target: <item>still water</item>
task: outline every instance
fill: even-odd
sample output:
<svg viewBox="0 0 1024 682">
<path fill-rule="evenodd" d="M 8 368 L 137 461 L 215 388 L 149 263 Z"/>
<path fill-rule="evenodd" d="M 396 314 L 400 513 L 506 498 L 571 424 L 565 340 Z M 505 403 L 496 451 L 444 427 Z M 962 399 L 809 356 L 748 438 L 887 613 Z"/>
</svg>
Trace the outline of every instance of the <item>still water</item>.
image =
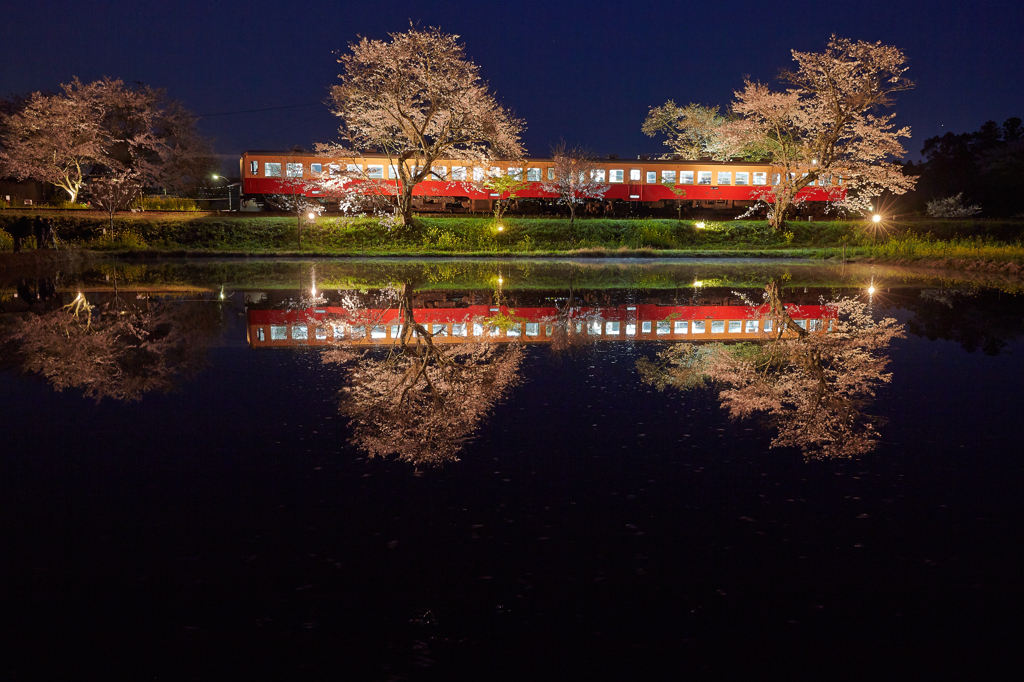
<svg viewBox="0 0 1024 682">
<path fill-rule="evenodd" d="M 678 673 L 716 680 L 775 669 L 809 680 L 828 675 L 987 676 L 1021 664 L 1021 446 L 1023 284 L 997 277 L 879 267 L 728 261 L 481 262 L 421 261 L 101 263 L 83 271 L 0 274 L 0 416 L 0 673 L 11 679 L 649 679 Z"/>
</svg>

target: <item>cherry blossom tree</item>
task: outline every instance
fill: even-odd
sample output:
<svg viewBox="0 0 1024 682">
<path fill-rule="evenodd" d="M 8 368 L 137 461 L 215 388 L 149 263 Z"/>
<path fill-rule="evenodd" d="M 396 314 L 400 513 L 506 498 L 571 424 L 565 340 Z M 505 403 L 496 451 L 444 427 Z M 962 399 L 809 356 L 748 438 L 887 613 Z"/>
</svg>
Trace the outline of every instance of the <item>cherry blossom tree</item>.
<svg viewBox="0 0 1024 682">
<path fill-rule="evenodd" d="M 847 298 L 834 301 L 835 327 L 826 333 L 808 332 L 791 318 L 773 282 L 766 289 L 768 311 L 763 319 L 773 322 L 772 330 L 760 343 L 724 344 L 676 344 L 658 354 L 654 361 L 641 360 L 637 366 L 643 380 L 660 390 L 670 387 L 681 391 L 708 385 L 717 391 L 721 404 L 732 419 L 741 419 L 765 414 L 776 430 L 771 447 L 800 447 L 808 457 L 849 457 L 872 450 L 878 434 L 873 421 L 863 412 L 879 385 L 890 382 L 886 352 L 892 340 L 903 336 L 903 327 L 890 318 L 875 321 L 864 303 Z"/>
<path fill-rule="evenodd" d="M 737 91 L 731 109 L 736 118 L 719 126 L 716 145 L 725 156 L 741 156 L 753 149 L 763 150 L 779 182 L 765 187 L 759 197 L 774 204 L 768 222 L 777 229 L 783 226 L 787 210 L 800 201 L 798 194 L 803 188 L 816 185 L 827 192 L 835 204 L 854 210 L 872 210 L 872 201 L 885 190 L 899 195 L 914 187 L 914 178 L 904 175 L 899 164 L 892 162 L 906 153 L 898 139 L 910 137 L 910 128 L 894 128 L 894 114 L 879 113 L 893 104 L 893 94 L 911 88 L 913 84 L 903 76 L 907 69 L 903 53 L 895 47 L 861 41 L 856 42 L 833 36 L 822 53 L 791 52 L 798 67 L 780 74 L 786 88 L 778 92 L 767 85 L 747 80 L 742 91 Z"/>
<path fill-rule="evenodd" d="M 353 345 L 339 344 L 322 355 L 324 363 L 341 363 L 347 366 L 348 385 L 342 392 L 340 411 L 351 420 L 355 443 L 372 456 L 394 456 L 413 463 L 437 464 L 458 459 L 458 454 L 499 400 L 517 382 L 523 351 L 520 343 L 500 344 L 487 340 L 440 344 L 435 341 L 436 334 L 415 320 L 413 313 L 413 285 L 406 283 L 394 291 L 393 302 L 398 306 L 401 322 L 401 335 L 391 347 L 360 352 Z M 366 311 L 355 310 L 352 319 L 371 326 L 374 320 L 365 317 Z"/>
<path fill-rule="evenodd" d="M 666 157 L 678 156 L 684 159 L 697 159 L 703 157 L 710 157 L 720 160 L 725 160 L 718 138 L 718 132 L 725 119 L 719 112 L 717 107 L 708 107 L 692 103 L 686 106 L 679 106 L 672 99 L 661 106 L 650 108 L 642 127 L 642 132 L 650 137 L 665 135 L 664 144 L 672 150 Z"/>
<path fill-rule="evenodd" d="M 596 163 L 592 155 L 587 149 L 575 146 L 571 147 L 562 140 L 552 150 L 552 163 L 555 177 L 550 180 L 543 180 L 542 185 L 544 191 L 556 194 L 558 203 L 568 206 L 570 211 L 570 224 L 574 224 L 576 206 L 584 203 L 589 199 L 601 199 L 611 186 L 604 182 L 603 168 Z"/>
<path fill-rule="evenodd" d="M 113 217 L 119 211 L 127 209 L 142 193 L 142 186 L 137 176 L 132 171 L 124 171 L 110 176 L 94 179 L 89 184 L 89 194 L 94 206 L 108 213 L 109 223 L 109 229 L 113 232 Z"/>
<path fill-rule="evenodd" d="M 416 185 L 429 177 L 434 163 L 440 158 L 463 159 L 470 162 L 503 157 L 516 158 L 523 155 L 519 137 L 524 125 L 498 103 L 480 77 L 479 67 L 467 58 L 457 36 L 444 33 L 436 28 L 420 30 L 412 26 L 406 33 L 392 33 L 388 41 L 365 39 L 350 45 L 351 52 L 338 58 L 343 70 L 340 84 L 333 87 L 331 93 L 335 113 L 342 121 L 340 132 L 343 143 L 320 149 L 333 157 L 360 158 L 361 150 L 373 150 L 386 154 L 391 167 L 397 169 L 399 184 L 397 202 L 404 224 L 412 221 L 412 194 Z"/>
</svg>

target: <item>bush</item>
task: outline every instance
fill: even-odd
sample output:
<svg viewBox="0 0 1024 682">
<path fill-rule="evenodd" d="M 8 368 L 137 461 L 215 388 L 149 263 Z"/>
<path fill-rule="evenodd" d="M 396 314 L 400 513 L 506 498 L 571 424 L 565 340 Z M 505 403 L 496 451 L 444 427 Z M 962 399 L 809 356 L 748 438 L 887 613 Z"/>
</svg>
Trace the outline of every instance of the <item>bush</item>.
<svg viewBox="0 0 1024 682">
<path fill-rule="evenodd" d="M 7 251 L 13 249 L 13 237 L 9 233 L 2 229 L 0 229 L 0 251 Z"/>
<path fill-rule="evenodd" d="M 5 200 L 4 199 L 0 199 L 0 210 L 9 208 L 9 203 Z"/>
<path fill-rule="evenodd" d="M 76 203 L 65 201 L 47 204 L 47 207 L 65 210 L 89 210 L 90 206 L 80 203 Z"/>
<path fill-rule="evenodd" d="M 132 208 L 147 211 L 187 211 L 192 212 L 201 210 L 194 200 L 188 198 L 174 197 L 141 197 L 132 204 Z"/>
<path fill-rule="evenodd" d="M 945 198 L 928 201 L 926 205 L 926 212 L 929 217 L 936 218 L 969 218 L 977 215 L 981 213 L 981 207 L 977 205 L 963 206 L 962 193 L 958 193 L 957 195 Z"/>
</svg>

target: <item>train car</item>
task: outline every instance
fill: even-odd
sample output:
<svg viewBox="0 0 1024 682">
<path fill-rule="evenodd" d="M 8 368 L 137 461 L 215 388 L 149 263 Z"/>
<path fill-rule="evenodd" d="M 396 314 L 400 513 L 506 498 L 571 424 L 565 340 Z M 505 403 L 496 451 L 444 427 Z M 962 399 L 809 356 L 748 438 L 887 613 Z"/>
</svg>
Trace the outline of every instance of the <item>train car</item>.
<svg viewBox="0 0 1024 682">
<path fill-rule="evenodd" d="M 706 341 L 766 339 L 775 333 L 766 306 L 673 306 L 638 304 L 575 309 L 571 319 L 581 333 L 597 341 Z M 248 309 L 248 344 L 254 348 L 310 346 L 325 346 L 341 342 L 358 345 L 384 345 L 395 342 L 401 331 L 401 318 L 398 310 L 364 310 L 354 313 L 347 307 L 326 307 L 301 310 Z M 495 342 L 551 343 L 559 310 L 554 307 L 516 307 L 514 311 L 505 306 L 472 305 L 465 308 L 414 309 L 414 319 L 434 335 L 434 343 L 463 343 L 484 340 Z M 787 312 L 798 325 L 812 333 L 827 333 L 836 317 L 836 308 L 826 305 L 787 305 Z M 488 325 L 487 318 L 500 314 L 518 319 L 510 328 L 503 330 Z"/>
<path fill-rule="evenodd" d="M 601 199 L 656 205 L 679 201 L 699 208 L 730 209 L 752 206 L 760 197 L 771 201 L 770 188 L 779 181 L 778 173 L 768 163 L 739 161 L 721 162 L 709 160 L 690 161 L 607 158 L 596 161 L 595 176 L 608 187 Z M 346 185 L 346 189 L 365 187 L 367 192 L 395 195 L 399 188 L 398 169 L 384 156 L 366 155 L 355 158 L 328 158 L 308 154 L 268 151 L 246 151 L 240 159 L 243 198 L 288 194 L 300 194 L 321 200 L 330 209 L 336 206 L 341 193 L 331 190 L 330 178 L 351 175 L 357 178 Z M 558 196 L 544 190 L 542 183 L 555 177 L 554 161 L 549 158 L 530 158 L 516 164 L 491 160 L 484 164 L 442 158 L 432 165 L 433 178 L 417 184 L 412 195 L 419 198 L 446 197 L 468 202 L 474 210 L 488 210 L 493 200 L 506 197 L 484 190 L 479 183 L 487 174 L 513 175 L 524 178 L 528 184 L 517 197 L 553 200 Z M 842 178 L 803 188 L 798 196 L 801 201 L 826 202 L 843 194 Z"/>
</svg>

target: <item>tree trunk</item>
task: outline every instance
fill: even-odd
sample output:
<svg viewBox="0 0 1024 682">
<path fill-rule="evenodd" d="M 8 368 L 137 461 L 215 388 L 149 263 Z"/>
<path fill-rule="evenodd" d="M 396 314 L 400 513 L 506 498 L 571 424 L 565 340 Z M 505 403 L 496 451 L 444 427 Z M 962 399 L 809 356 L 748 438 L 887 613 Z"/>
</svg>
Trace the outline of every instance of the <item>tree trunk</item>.
<svg viewBox="0 0 1024 682">
<path fill-rule="evenodd" d="M 300 211 L 297 215 L 297 232 L 298 248 L 301 249 L 301 228 L 302 214 Z"/>
<path fill-rule="evenodd" d="M 401 213 L 404 226 L 411 226 L 413 218 L 412 211 L 412 193 L 415 185 L 411 183 L 407 183 L 403 182 L 401 192 L 399 195 L 399 210 Z"/>
</svg>

